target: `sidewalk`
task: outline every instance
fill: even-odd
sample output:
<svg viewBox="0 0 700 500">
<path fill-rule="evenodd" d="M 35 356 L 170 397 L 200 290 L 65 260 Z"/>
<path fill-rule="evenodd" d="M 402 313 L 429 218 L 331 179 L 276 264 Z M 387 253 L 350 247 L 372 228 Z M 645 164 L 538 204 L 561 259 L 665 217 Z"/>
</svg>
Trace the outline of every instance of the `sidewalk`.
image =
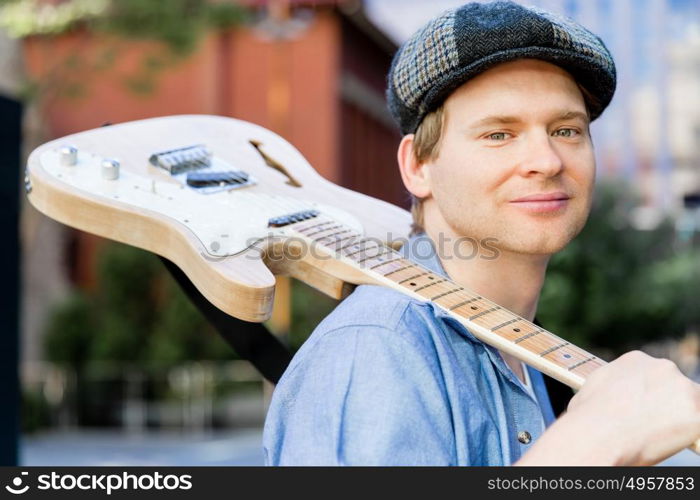
<svg viewBox="0 0 700 500">
<path fill-rule="evenodd" d="M 107 430 L 55 433 L 24 437 L 20 446 L 20 464 L 28 466 L 119 466 L 123 465 L 144 466 L 216 466 L 263 465 L 262 442 L 262 429 L 256 428 L 222 432 L 198 436 L 172 432 L 137 434 L 132 435 Z"/>
<path fill-rule="evenodd" d="M 46 434 L 27 437 L 22 440 L 20 464 L 28 466 L 63 466 L 68 465 L 85 466 L 230 466 L 263 465 L 262 442 L 262 429 L 255 428 L 221 432 L 209 435 L 197 436 L 172 432 L 137 434 L 132 435 L 111 431 L 88 431 Z M 667 466 L 700 466 L 700 457 L 687 449 L 661 464 Z"/>
</svg>

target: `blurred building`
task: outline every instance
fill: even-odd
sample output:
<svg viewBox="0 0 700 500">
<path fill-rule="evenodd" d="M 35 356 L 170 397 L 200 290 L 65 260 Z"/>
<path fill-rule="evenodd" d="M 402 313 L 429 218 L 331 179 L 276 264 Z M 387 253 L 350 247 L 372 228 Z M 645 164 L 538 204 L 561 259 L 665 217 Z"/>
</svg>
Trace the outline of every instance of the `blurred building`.
<svg viewBox="0 0 700 500">
<path fill-rule="evenodd" d="M 142 63 L 143 56 L 156 49 L 154 42 L 121 40 L 115 66 L 102 73 L 91 74 L 80 98 L 51 98 L 31 116 L 28 129 L 33 147 L 50 139 L 112 123 L 165 115 L 201 113 L 229 116 L 257 123 L 280 134 L 298 148 L 323 177 L 346 187 L 404 206 L 407 200 L 396 168 L 395 153 L 400 137 L 386 109 L 384 94 L 385 77 L 396 45 L 366 17 L 360 2 L 303 1 L 295 2 L 248 2 L 253 12 L 253 22 L 226 32 L 208 34 L 191 56 L 159 75 L 152 93 L 136 94 L 124 85 L 125 77 Z M 25 240 L 31 242 L 25 257 L 23 360 L 41 360 L 41 333 L 52 304 L 61 298 L 70 282 L 89 289 L 94 283 L 95 260 L 102 239 L 61 226 L 26 205 L 24 223 Z M 35 78 L 46 80 L 56 76 L 56 61 L 69 60 L 77 54 L 84 61 L 96 60 L 114 42 L 79 29 L 58 37 L 31 37 L 24 40 L 24 54 L 28 72 Z"/>
</svg>

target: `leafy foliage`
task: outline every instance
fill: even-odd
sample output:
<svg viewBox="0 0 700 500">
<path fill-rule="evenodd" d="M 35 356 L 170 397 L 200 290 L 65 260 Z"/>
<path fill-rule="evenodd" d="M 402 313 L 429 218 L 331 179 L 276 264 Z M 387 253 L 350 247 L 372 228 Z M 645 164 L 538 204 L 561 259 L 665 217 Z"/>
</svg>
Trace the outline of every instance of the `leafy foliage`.
<svg viewBox="0 0 700 500">
<path fill-rule="evenodd" d="M 108 245 L 101 255 L 98 272 L 99 288 L 88 293 L 78 291 L 56 307 L 50 319 L 45 340 L 46 357 L 50 361 L 79 370 L 89 367 L 91 363 L 103 361 L 133 363 L 162 368 L 172 367 L 184 362 L 198 359 L 219 360 L 231 359 L 237 355 L 221 340 L 180 289 L 154 255 L 128 246 L 114 243 Z"/>
<path fill-rule="evenodd" d="M 601 185 L 588 223 L 579 236 L 551 260 L 538 308 L 538 317 L 546 328 L 581 346 L 605 348 L 615 352 L 621 352 L 651 341 L 680 336 L 700 324 L 700 310 L 697 306 L 697 298 L 700 294 L 700 251 L 690 248 L 678 248 L 674 228 L 669 220 L 663 221 L 655 230 L 639 231 L 629 224 L 628 209 L 636 204 L 633 195 L 615 185 Z"/>
<path fill-rule="evenodd" d="M 58 35 L 80 27 L 86 28 L 90 31 L 111 33 L 128 39 L 146 39 L 163 41 L 175 53 L 185 55 L 193 49 L 199 37 L 208 29 L 228 29 L 246 20 L 246 11 L 233 1 L 189 0 L 67 0 L 59 2 L 40 0 L 0 0 L 0 28 L 4 28 L 10 36 L 18 38 L 40 35 Z"/>
<path fill-rule="evenodd" d="M 114 68 L 129 41 L 154 41 L 153 46 L 143 50 L 139 67 L 128 75 L 119 77 L 127 89 L 138 95 L 150 95 L 156 90 L 159 74 L 184 60 L 196 49 L 200 40 L 210 31 L 230 29 L 246 21 L 248 10 L 232 1 L 190 0 L 67 0 L 60 2 L 48 2 L 44 0 L 0 0 L 0 29 L 17 38 L 41 36 L 50 48 L 50 38 L 73 31 L 81 31 L 98 35 L 100 43 L 91 51 L 83 43 L 76 45 L 74 51 L 51 62 L 51 70 L 38 79 L 24 83 L 22 94 L 25 99 L 50 99 L 57 96 L 75 99 L 85 97 L 92 78 Z"/>
<path fill-rule="evenodd" d="M 112 3 L 104 16 L 96 18 L 93 24 L 95 30 L 115 34 L 128 39 L 149 39 L 161 41 L 170 48 L 173 53 L 179 55 L 187 55 L 193 50 L 201 36 L 209 29 L 225 29 L 241 23 L 245 18 L 243 9 L 237 4 L 220 2 L 214 3 L 207 0 L 169 0 L 165 2 L 157 0 L 120 0 Z"/>
<path fill-rule="evenodd" d="M 292 300 L 292 314 L 290 331 L 289 336 L 289 345 L 292 350 L 296 351 L 308 337 L 318 324 L 336 307 L 339 302 L 329 297 L 321 292 L 302 282 L 295 279 L 292 282 L 291 302 Z"/>
</svg>

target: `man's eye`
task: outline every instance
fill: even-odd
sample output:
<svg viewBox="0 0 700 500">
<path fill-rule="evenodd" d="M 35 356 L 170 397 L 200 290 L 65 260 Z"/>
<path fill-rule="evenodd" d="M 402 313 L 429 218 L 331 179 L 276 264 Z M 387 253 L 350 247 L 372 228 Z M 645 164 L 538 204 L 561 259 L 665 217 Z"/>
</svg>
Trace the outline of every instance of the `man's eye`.
<svg viewBox="0 0 700 500">
<path fill-rule="evenodd" d="M 492 133 L 487 135 L 487 138 L 492 140 L 499 141 L 505 140 L 509 134 L 504 132 L 495 132 L 497 133 Z"/>
<path fill-rule="evenodd" d="M 577 129 L 567 128 L 556 130 L 555 135 L 562 137 L 575 137 L 578 133 Z"/>
</svg>

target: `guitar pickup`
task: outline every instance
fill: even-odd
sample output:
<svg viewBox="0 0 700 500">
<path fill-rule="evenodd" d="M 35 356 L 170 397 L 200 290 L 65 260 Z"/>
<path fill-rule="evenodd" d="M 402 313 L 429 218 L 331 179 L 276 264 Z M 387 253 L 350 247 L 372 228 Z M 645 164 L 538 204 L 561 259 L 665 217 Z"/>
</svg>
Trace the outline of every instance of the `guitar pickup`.
<svg viewBox="0 0 700 500">
<path fill-rule="evenodd" d="M 149 162 L 153 165 L 164 169 L 174 176 L 186 172 L 206 168 L 211 166 L 212 153 L 207 148 L 202 145 L 195 145 L 186 147 L 155 153 L 149 157 Z"/>
<path fill-rule="evenodd" d="M 281 227 L 298 222 L 316 217 L 321 213 L 317 210 L 310 209 L 294 213 L 272 218 L 268 220 L 268 227 Z"/>
<path fill-rule="evenodd" d="M 249 177 L 247 173 L 243 171 L 234 171 L 208 172 L 196 172 L 188 173 L 186 179 L 187 186 L 198 188 L 217 186 L 238 186 L 247 184 L 249 181 Z"/>
</svg>

